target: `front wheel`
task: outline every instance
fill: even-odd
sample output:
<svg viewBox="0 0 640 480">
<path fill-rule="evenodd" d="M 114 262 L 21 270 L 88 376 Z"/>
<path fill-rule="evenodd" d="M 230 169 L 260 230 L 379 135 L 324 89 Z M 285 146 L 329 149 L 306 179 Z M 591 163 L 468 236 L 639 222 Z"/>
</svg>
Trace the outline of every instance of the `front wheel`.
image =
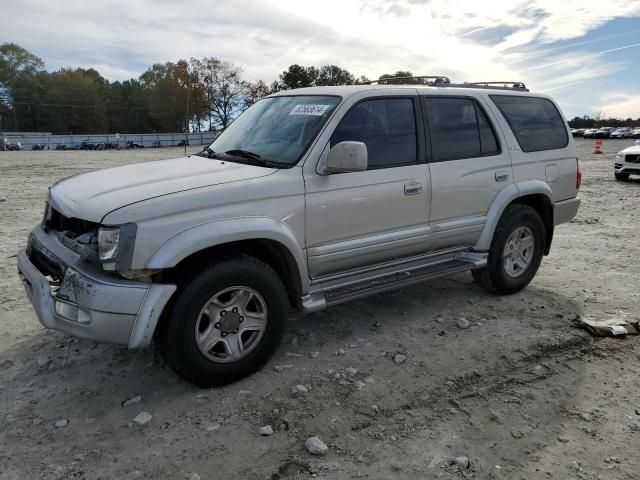
<svg viewBox="0 0 640 480">
<path fill-rule="evenodd" d="M 534 277 L 541 263 L 545 244 L 545 226 L 540 216 L 536 210 L 526 205 L 511 204 L 504 212 L 494 233 L 486 267 L 472 271 L 473 278 L 486 290 L 492 293 L 505 294 L 515 293 L 526 287 Z"/>
<path fill-rule="evenodd" d="M 614 175 L 615 175 L 615 179 L 619 181 L 625 181 L 629 179 L 629 174 L 627 173 L 619 173 L 615 172 Z"/>
<path fill-rule="evenodd" d="M 222 261 L 203 270 L 181 288 L 177 297 L 164 315 L 156 336 L 157 347 L 164 360 L 176 373 L 189 382 L 202 387 L 218 386 L 233 382 L 254 372 L 263 366 L 276 349 L 284 333 L 288 312 L 288 299 L 285 287 L 276 272 L 266 264 L 252 257 L 243 256 Z"/>
</svg>

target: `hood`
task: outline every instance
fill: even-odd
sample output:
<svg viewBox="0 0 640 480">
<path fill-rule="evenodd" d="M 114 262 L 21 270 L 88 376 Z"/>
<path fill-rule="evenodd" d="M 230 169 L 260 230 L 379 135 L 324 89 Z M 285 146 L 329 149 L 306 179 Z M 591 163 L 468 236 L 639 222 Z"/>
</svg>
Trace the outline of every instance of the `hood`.
<svg viewBox="0 0 640 480">
<path fill-rule="evenodd" d="M 640 154 L 640 144 L 636 144 L 636 145 L 631 146 L 624 149 L 617 153 L 620 154 Z"/>
<path fill-rule="evenodd" d="M 53 185 L 50 190 L 50 201 L 53 207 L 66 216 L 98 223 L 109 213 L 121 207 L 146 200 L 179 192 L 233 182 L 237 182 L 269 175 L 278 170 L 274 169 L 217 160 L 196 156 L 190 156 L 167 160 L 163 160 L 134 164 L 86 173 L 64 179 Z"/>
</svg>

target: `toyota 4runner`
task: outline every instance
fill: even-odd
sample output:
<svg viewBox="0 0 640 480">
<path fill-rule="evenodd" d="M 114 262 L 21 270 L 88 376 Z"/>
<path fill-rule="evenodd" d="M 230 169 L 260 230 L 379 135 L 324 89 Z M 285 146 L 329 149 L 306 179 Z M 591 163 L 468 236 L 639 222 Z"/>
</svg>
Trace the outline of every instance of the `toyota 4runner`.
<svg viewBox="0 0 640 480">
<path fill-rule="evenodd" d="M 242 114 L 199 155 L 131 165 L 87 173 L 59 181 L 50 188 L 42 222 L 30 233 L 26 249 L 18 254 L 18 270 L 41 324 L 76 336 L 139 348 L 154 340 L 163 358 L 184 379 L 201 386 L 214 386 L 236 380 L 262 367 L 279 343 L 290 311 L 309 313 L 364 296 L 468 270 L 489 293 L 508 294 L 522 290 L 532 279 L 550 248 L 555 227 L 577 215 L 581 170 L 567 123 L 551 97 L 531 93 L 521 84 L 453 84 L 443 77 L 414 77 L 412 85 L 388 84 L 309 88 L 279 92 L 259 101 Z"/>
</svg>

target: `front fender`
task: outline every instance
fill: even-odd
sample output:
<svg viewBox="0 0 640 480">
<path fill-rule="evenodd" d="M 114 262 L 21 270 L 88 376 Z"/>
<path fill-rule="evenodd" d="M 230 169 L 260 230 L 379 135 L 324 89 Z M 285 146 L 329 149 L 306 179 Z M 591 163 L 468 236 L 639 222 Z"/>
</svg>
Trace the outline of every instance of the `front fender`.
<svg viewBox="0 0 640 480">
<path fill-rule="evenodd" d="M 304 292 L 308 288 L 309 280 L 304 251 L 296 240 L 293 232 L 288 225 L 277 219 L 266 217 L 241 217 L 208 222 L 192 226 L 172 236 L 165 242 L 150 256 L 145 265 L 149 269 L 164 269 L 173 267 L 192 254 L 207 248 L 236 241 L 264 239 L 279 242 L 288 250 L 296 262 L 302 286 Z"/>
<path fill-rule="evenodd" d="M 494 233 L 501 216 L 508 205 L 518 198 L 534 194 L 544 194 L 553 204 L 552 195 L 552 191 L 548 184 L 540 180 L 529 180 L 509 185 L 500 192 L 493 201 L 486 215 L 486 222 L 481 234 L 474 248 L 477 251 L 489 251 Z"/>
</svg>

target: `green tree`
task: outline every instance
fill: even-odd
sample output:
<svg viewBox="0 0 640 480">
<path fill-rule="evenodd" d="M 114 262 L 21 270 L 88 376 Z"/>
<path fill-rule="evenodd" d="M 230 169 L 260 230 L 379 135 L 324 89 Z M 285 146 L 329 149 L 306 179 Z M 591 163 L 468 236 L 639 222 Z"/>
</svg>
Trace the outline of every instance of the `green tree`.
<svg viewBox="0 0 640 480">
<path fill-rule="evenodd" d="M 335 65 L 325 65 L 318 68 L 314 66 L 305 67 L 297 64 L 293 64 L 285 71 L 280 74 L 279 80 L 272 85 L 272 90 L 284 90 L 317 86 L 348 85 L 356 83 L 355 77 L 350 72 Z"/>
<path fill-rule="evenodd" d="M 244 107 L 245 109 L 252 105 L 261 99 L 271 94 L 272 90 L 263 80 L 259 80 L 254 83 L 247 83 L 245 92 L 244 101 Z"/>
<path fill-rule="evenodd" d="M 32 95 L 26 91 L 25 82 L 32 85 L 36 91 L 40 92 L 40 82 L 33 78 L 39 76 L 44 67 L 44 62 L 38 57 L 21 47 L 13 43 L 5 43 L 0 46 L 0 114 L 4 120 L 2 128 L 6 130 L 18 130 L 20 125 L 18 121 L 20 117 L 16 108 L 16 94 L 19 89 L 22 96 L 23 104 L 33 100 Z"/>
</svg>

